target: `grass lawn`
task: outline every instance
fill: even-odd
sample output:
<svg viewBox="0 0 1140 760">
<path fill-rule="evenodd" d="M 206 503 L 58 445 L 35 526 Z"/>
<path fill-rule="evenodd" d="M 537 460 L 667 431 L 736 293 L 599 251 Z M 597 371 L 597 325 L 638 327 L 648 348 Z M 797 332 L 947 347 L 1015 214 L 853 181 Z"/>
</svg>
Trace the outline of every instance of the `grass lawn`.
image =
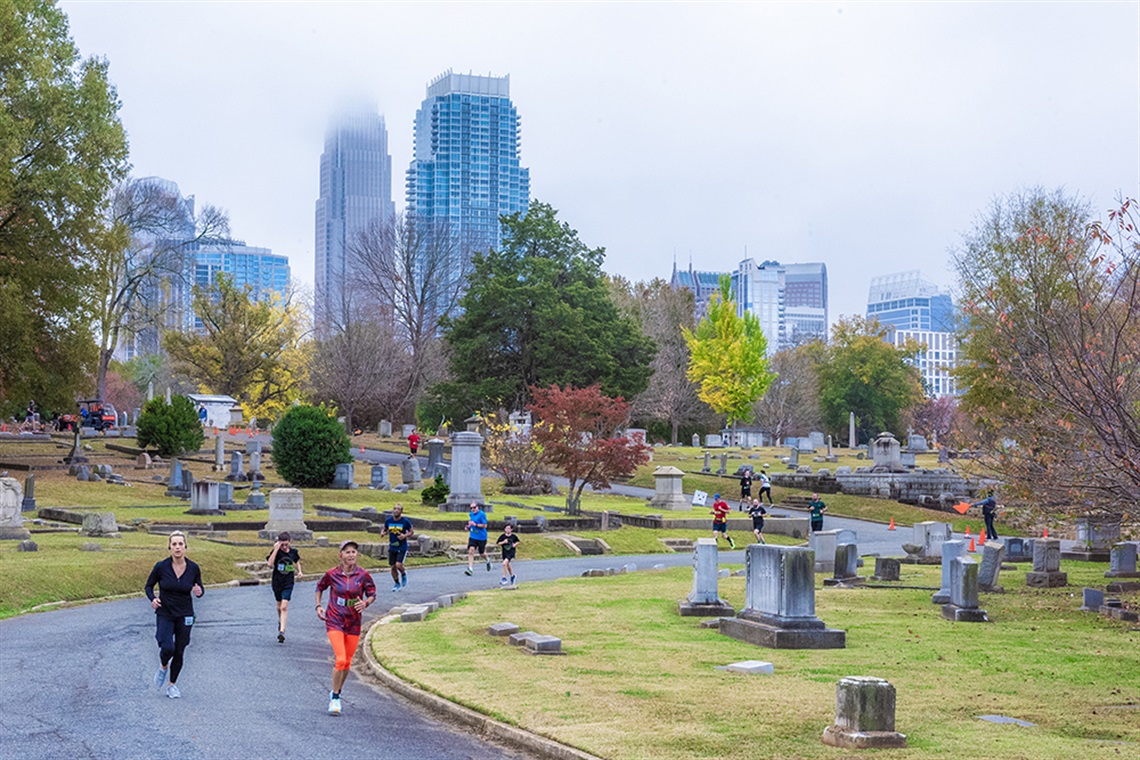
<svg viewBox="0 0 1140 760">
<path fill-rule="evenodd" d="M 1103 585 L 1105 565 L 1064 562 L 1071 586 L 1060 589 L 1031 589 L 1024 586 L 1024 570 L 1003 573 L 1007 594 L 982 596 L 992 624 L 951 623 L 942 619 L 929 591 L 817 589 L 817 613 L 829 626 L 847 630 L 846 650 L 773 650 L 758 648 L 699 627 L 697 618 L 680 618 L 675 605 L 691 588 L 691 570 L 681 569 L 527 585 L 514 592 L 480 592 L 416 625 L 391 624 L 378 631 L 373 649 L 382 663 L 400 676 L 476 710 L 607 758 L 831 758 L 851 755 L 820 743 L 821 730 L 834 718 L 835 682 L 848 674 L 886 677 L 897 689 L 897 728 L 909 736 L 909 749 L 890 751 L 890 757 L 1074 758 L 1134 755 L 1140 736 L 1140 628 L 1078 611 L 1080 584 Z M 532 657 L 485 633 L 487 625 L 503 621 L 562 638 L 567 657 Z M 775 676 L 744 676 L 713 668 L 749 658 L 774 662 Z M 939 567 L 903 565 L 903 585 L 938 585 Z M 744 578 L 722 579 L 720 594 L 739 609 L 744 600 Z M 1037 724 L 1032 728 L 983 722 L 975 715 L 1004 714 Z"/>
</svg>

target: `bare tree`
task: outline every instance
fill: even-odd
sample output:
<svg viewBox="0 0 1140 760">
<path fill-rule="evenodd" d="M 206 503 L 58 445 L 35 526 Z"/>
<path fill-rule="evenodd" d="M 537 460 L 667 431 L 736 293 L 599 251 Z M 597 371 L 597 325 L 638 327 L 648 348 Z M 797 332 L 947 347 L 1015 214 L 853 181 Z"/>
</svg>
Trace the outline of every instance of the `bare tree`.
<svg viewBox="0 0 1140 760">
<path fill-rule="evenodd" d="M 150 178 L 139 179 L 131 178 L 117 185 L 112 192 L 111 215 L 103 244 L 94 256 L 96 330 L 101 338 L 96 382 L 97 396 L 105 393 L 107 369 L 123 335 L 137 333 L 147 327 L 156 327 L 164 307 L 164 285 L 174 280 L 178 287 L 187 288 L 188 257 L 195 244 L 222 242 L 228 238 L 229 224 L 226 213 L 212 206 L 206 206 L 196 215 L 172 186 Z"/>
<path fill-rule="evenodd" d="M 346 290 L 357 308 L 376 309 L 389 316 L 394 337 L 404 348 L 408 358 L 404 378 L 405 388 L 399 408 L 405 419 L 412 417 L 416 400 L 427 386 L 443 377 L 446 367 L 439 338 L 440 320 L 454 309 L 463 290 L 470 268 L 470 253 L 457 233 L 444 221 L 418 219 L 412 216 L 398 215 L 388 221 L 376 220 L 350 242 L 349 249 L 353 279 Z"/>
<path fill-rule="evenodd" d="M 816 367 L 818 358 L 811 342 L 801 346 L 783 350 L 773 355 L 771 368 L 777 375 L 764 396 L 753 405 L 754 416 L 758 424 L 771 435 L 774 440 L 816 429 L 822 425 L 822 416 L 819 403 L 820 389 Z"/>
</svg>

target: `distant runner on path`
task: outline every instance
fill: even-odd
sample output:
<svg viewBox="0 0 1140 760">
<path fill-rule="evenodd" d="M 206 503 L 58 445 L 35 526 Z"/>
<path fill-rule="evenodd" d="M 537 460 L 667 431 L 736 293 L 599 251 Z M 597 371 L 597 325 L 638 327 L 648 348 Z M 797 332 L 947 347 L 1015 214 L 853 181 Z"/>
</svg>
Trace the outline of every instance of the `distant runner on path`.
<svg viewBox="0 0 1140 760">
<path fill-rule="evenodd" d="M 156 615 L 156 637 L 160 650 L 160 667 L 154 677 L 155 687 L 160 689 L 169 677 L 167 696 L 172 699 L 180 698 L 180 691 L 176 684 L 184 664 L 184 651 L 190 640 L 191 629 L 194 622 L 193 597 L 201 597 L 204 592 L 200 569 L 196 563 L 186 558 L 186 535 L 180 531 L 174 531 L 168 538 L 170 557 L 155 564 L 143 588 Z M 157 596 L 153 590 L 157 584 L 159 591 Z"/>
<path fill-rule="evenodd" d="M 415 533 L 414 528 L 410 520 L 402 515 L 403 507 L 398 503 L 393 506 L 393 514 L 384 521 L 384 531 L 389 538 L 388 560 L 394 585 L 392 591 L 397 592 L 407 585 L 407 574 L 404 563 L 409 549 L 408 540 Z"/>
<path fill-rule="evenodd" d="M 818 493 L 813 493 L 811 501 L 808 506 L 810 511 L 810 526 L 812 532 L 817 532 L 823 530 L 823 513 L 827 508 L 825 503 L 819 499 Z"/>
<path fill-rule="evenodd" d="M 508 522 L 504 527 L 503 533 L 496 539 L 496 544 L 501 547 L 503 576 L 500 582 L 501 586 L 516 585 L 516 578 L 511 564 L 515 557 L 517 545 L 521 542 L 518 536 L 514 534 L 512 525 Z"/>
<path fill-rule="evenodd" d="M 357 565 L 358 543 L 350 539 L 340 543 L 340 564 L 326 572 L 317 584 L 316 593 L 316 611 L 319 619 L 325 622 L 327 635 L 335 655 L 328 709 L 329 714 L 340 715 L 342 710 L 341 691 L 348 675 L 352 659 L 358 646 L 361 630 L 362 612 L 376 599 L 376 588 L 371 576 L 367 571 Z M 327 609 L 322 606 L 322 596 L 325 589 L 331 591 Z"/>
<path fill-rule="evenodd" d="M 417 431 L 413 428 L 407 439 L 411 456 L 416 456 L 421 438 Z"/>
<path fill-rule="evenodd" d="M 718 534 L 723 534 L 732 549 L 736 548 L 733 540 L 727 531 L 727 519 L 730 512 L 730 508 L 726 501 L 721 499 L 721 495 L 718 493 L 714 495 L 714 503 L 711 512 L 714 516 L 713 521 L 713 536 L 714 540 L 718 539 Z"/>
<path fill-rule="evenodd" d="M 489 573 L 491 569 L 491 563 L 489 558 L 486 554 L 486 544 L 488 536 L 488 521 L 485 513 L 477 502 L 472 502 L 469 513 L 469 520 L 466 526 L 469 532 L 468 548 L 468 567 L 464 574 L 469 576 L 473 575 L 473 564 L 476 553 L 482 556 L 486 564 L 486 569 Z"/>
<path fill-rule="evenodd" d="M 758 543 L 767 544 L 762 534 L 764 523 L 764 517 L 767 513 L 758 497 L 753 500 L 748 512 L 753 522 L 753 531 Z"/>
<path fill-rule="evenodd" d="M 277 643 L 284 643 L 288 612 L 288 607 L 294 587 L 295 579 L 303 576 L 298 549 L 291 548 L 291 535 L 287 532 L 282 532 L 275 543 L 273 549 L 267 557 L 267 563 L 272 569 L 271 587 L 275 596 L 278 621 Z"/>
</svg>

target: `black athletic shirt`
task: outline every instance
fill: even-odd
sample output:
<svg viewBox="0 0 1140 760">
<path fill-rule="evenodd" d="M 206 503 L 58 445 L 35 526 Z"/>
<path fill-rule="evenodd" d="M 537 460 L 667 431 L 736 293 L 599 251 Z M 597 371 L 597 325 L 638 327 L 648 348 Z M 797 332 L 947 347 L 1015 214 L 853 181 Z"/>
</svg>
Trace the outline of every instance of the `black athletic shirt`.
<svg viewBox="0 0 1140 760">
<path fill-rule="evenodd" d="M 501 545 L 503 560 L 515 558 L 516 546 L 521 540 L 513 533 L 509 536 L 503 532 L 496 541 L 496 545 L 505 540 L 507 542 Z"/>
<path fill-rule="evenodd" d="M 274 563 L 272 573 L 272 586 L 279 588 L 294 585 L 296 564 L 300 562 L 299 551 L 292 547 L 286 552 L 278 550 Z M 267 559 L 273 554 L 267 555 Z"/>
<path fill-rule="evenodd" d="M 190 617 L 194 615 L 192 589 L 195 584 L 204 589 L 199 566 L 191 560 L 186 559 L 186 568 L 180 579 L 174 572 L 172 558 L 168 558 L 155 564 L 147 580 L 144 590 L 148 599 L 153 600 L 155 596 L 153 587 L 158 584 L 162 605 L 155 611 L 157 615 L 172 618 Z"/>
</svg>

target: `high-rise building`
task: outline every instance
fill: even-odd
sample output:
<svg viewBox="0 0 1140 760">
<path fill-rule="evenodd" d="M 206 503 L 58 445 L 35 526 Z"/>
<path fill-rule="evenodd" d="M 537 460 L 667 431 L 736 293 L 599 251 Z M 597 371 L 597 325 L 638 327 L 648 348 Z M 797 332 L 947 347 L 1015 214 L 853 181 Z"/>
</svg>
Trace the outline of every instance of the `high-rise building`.
<svg viewBox="0 0 1140 760">
<path fill-rule="evenodd" d="M 708 315 L 708 299 L 719 290 L 719 278 L 727 273 L 694 270 L 691 263 L 687 269 L 678 269 L 675 260 L 670 284 L 674 288 L 684 288 L 690 290 L 694 296 L 694 316 L 698 321 Z"/>
<path fill-rule="evenodd" d="M 434 79 L 427 87 L 426 97 L 416 114 L 414 134 L 414 156 L 406 175 L 406 192 L 408 216 L 424 223 L 446 222 L 461 247 L 462 256 L 497 246 L 500 241 L 500 216 L 525 211 L 529 204 L 529 170 L 520 166 L 520 119 L 509 95 L 509 75 L 504 78 L 447 72 Z"/>
<path fill-rule="evenodd" d="M 290 283 L 290 268 L 288 257 L 271 253 L 271 249 L 249 246 L 237 240 L 199 246 L 194 255 L 194 285 L 205 289 L 213 285 L 219 273 L 223 273 L 229 276 L 235 286 L 242 288 L 248 285 L 254 298 L 258 300 L 265 300 L 274 295 L 282 296 L 287 293 Z"/>
<path fill-rule="evenodd" d="M 909 338 L 923 345 L 923 351 L 910 361 L 920 370 L 927 393 L 933 398 L 949 395 L 958 395 L 960 391 L 952 374 L 957 362 L 958 349 L 954 332 L 954 308 L 950 294 L 922 276 L 919 269 L 872 278 L 870 286 L 866 316 L 877 320 L 889 329 L 885 340 L 895 346 L 902 346 Z"/>
<path fill-rule="evenodd" d="M 394 217 L 394 207 L 391 192 L 391 164 L 384 118 L 374 111 L 359 111 L 343 115 L 333 121 L 326 134 L 325 145 L 320 161 L 320 193 L 315 210 L 315 314 L 319 324 L 330 308 L 341 308 L 345 302 L 345 284 L 353 279 L 353 263 L 349 249 L 358 234 L 375 221 L 383 223 Z"/>
<path fill-rule="evenodd" d="M 776 261 L 765 261 L 759 264 L 750 258 L 740 262 L 737 270 L 731 273 L 733 294 L 739 315 L 749 312 L 757 317 L 767 340 L 769 354 L 816 340 L 827 341 L 828 327 L 828 294 L 826 266 L 822 263 L 793 264 L 783 265 Z"/>
</svg>

